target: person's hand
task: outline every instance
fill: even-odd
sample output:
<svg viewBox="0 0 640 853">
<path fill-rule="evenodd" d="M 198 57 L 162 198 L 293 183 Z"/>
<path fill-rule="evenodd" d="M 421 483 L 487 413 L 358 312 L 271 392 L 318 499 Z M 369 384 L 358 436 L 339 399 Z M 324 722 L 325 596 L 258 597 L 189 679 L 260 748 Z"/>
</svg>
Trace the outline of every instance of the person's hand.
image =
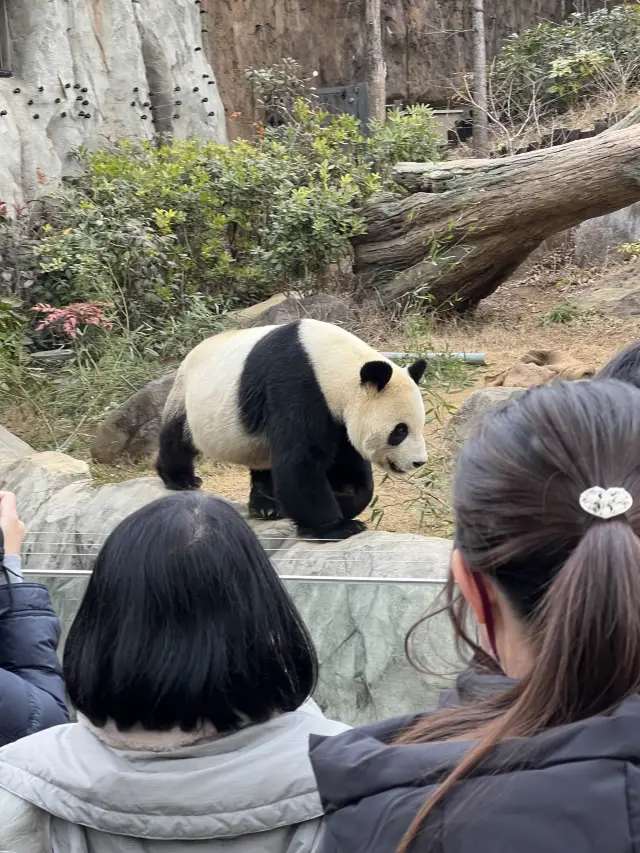
<svg viewBox="0 0 640 853">
<path fill-rule="evenodd" d="M 25 527 L 18 517 L 16 505 L 16 499 L 13 493 L 0 491 L 0 525 L 4 538 L 4 547 L 5 555 L 20 555 L 25 532 Z"/>
</svg>

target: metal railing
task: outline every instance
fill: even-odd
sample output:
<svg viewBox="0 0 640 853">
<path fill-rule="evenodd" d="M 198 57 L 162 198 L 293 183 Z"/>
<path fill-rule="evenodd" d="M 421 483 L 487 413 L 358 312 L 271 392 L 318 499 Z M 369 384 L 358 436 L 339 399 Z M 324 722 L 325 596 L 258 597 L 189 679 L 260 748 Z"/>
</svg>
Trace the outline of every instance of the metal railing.
<svg viewBox="0 0 640 853">
<path fill-rule="evenodd" d="M 395 584 L 438 585 L 442 586 L 446 583 L 446 579 L 421 578 L 413 577 L 402 577 L 352 576 L 318 575 L 282 575 L 278 575 L 282 581 L 287 581 L 311 584 L 316 583 L 325 584 L 329 583 L 344 584 Z M 92 574 L 92 570 L 53 570 L 23 569 L 23 576 L 54 577 L 87 577 Z"/>
</svg>

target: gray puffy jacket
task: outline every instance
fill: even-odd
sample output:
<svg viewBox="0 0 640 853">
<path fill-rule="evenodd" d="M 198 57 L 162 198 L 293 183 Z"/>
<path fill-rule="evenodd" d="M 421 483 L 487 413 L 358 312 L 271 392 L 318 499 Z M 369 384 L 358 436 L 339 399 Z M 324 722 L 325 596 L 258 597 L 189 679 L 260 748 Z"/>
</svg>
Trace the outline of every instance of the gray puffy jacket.
<svg viewBox="0 0 640 853">
<path fill-rule="evenodd" d="M 331 735 L 346 731 L 346 726 L 326 719 L 311 701 L 296 711 L 224 737 L 206 739 L 169 749 L 161 746 L 163 734 L 152 748 L 147 738 L 145 749 L 109 746 L 84 723 L 59 726 L 0 749 L 0 850 L 15 853 L 203 853 L 310 853 L 318 847 L 322 810 L 307 752 L 310 734 Z"/>
</svg>

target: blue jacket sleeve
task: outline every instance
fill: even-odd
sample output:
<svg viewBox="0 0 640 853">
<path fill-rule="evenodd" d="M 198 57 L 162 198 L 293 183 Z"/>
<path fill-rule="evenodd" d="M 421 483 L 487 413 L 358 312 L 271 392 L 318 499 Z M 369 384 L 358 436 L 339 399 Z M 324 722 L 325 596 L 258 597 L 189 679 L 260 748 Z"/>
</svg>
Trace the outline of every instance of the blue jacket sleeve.
<svg viewBox="0 0 640 853">
<path fill-rule="evenodd" d="M 67 722 L 68 718 L 61 668 L 57 655 L 57 648 L 60 636 L 60 625 L 53 609 L 47 588 L 41 585 L 29 583 L 18 583 L 9 585 L 0 584 L 0 674 L 0 746 L 40 730 Z"/>
</svg>

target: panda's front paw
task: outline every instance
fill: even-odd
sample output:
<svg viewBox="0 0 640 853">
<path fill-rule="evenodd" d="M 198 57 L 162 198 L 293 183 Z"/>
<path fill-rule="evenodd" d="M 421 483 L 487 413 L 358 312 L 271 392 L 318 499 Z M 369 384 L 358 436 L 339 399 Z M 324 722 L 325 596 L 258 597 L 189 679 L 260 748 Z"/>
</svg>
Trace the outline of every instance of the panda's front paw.
<svg viewBox="0 0 640 853">
<path fill-rule="evenodd" d="M 345 540 L 351 537 L 359 534 L 367 530 L 366 524 L 358 520 L 343 520 L 329 527 L 323 527 L 312 531 L 304 529 L 299 530 L 300 535 L 308 538 L 315 539 L 319 541 L 336 541 Z"/>
<path fill-rule="evenodd" d="M 250 517 L 271 520 L 276 520 L 285 518 L 275 498 L 265 495 L 251 493 L 248 508 Z"/>
<path fill-rule="evenodd" d="M 172 491 L 192 491 L 199 490 L 202 485 L 202 478 L 195 476 L 166 478 L 160 474 L 166 489 Z"/>
</svg>

